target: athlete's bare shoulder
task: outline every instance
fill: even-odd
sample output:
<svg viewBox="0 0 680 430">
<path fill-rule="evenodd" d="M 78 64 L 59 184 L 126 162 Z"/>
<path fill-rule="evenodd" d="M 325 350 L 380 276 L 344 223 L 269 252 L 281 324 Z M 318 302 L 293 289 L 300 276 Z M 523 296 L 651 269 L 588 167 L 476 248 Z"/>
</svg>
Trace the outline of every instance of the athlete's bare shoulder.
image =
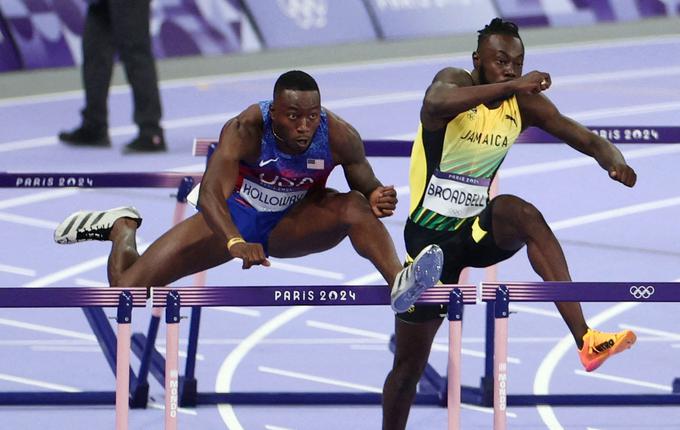
<svg viewBox="0 0 680 430">
<path fill-rule="evenodd" d="M 259 104 L 252 104 L 245 109 L 238 115 L 234 118 L 238 121 L 237 123 L 240 127 L 244 127 L 249 130 L 251 129 L 255 130 L 256 129 L 262 130 L 263 124 L 263 116 Z"/>
<path fill-rule="evenodd" d="M 349 123 L 333 112 L 326 110 L 328 121 L 328 129 L 329 143 L 335 164 L 344 164 L 349 161 L 351 161 L 358 157 L 364 157 L 364 153 L 363 142 L 357 130 Z"/>
<path fill-rule="evenodd" d="M 454 85 L 459 86 L 470 86 L 474 84 L 471 74 L 466 70 L 461 68 L 451 67 L 446 67 L 438 72 L 433 79 L 432 84 L 439 83 Z"/>
<path fill-rule="evenodd" d="M 259 105 L 253 104 L 248 107 L 236 116 L 227 121 L 223 127 L 220 137 L 220 146 L 242 159 L 251 161 L 258 158 L 260 151 L 260 142 L 263 132 L 264 123 Z"/>
</svg>

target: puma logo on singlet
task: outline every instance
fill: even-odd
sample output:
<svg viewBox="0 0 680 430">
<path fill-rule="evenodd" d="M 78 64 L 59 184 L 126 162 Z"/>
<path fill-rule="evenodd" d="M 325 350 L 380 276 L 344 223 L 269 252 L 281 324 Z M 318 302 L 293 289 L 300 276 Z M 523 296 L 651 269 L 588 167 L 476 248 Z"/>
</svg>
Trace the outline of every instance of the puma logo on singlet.
<svg viewBox="0 0 680 430">
<path fill-rule="evenodd" d="M 278 161 L 278 157 L 275 158 L 266 160 L 261 160 L 259 163 L 259 167 L 263 167 L 270 163 Z"/>
<path fill-rule="evenodd" d="M 506 114 L 505 117 L 505 119 L 507 119 L 511 121 L 515 126 L 516 127 L 517 127 L 517 123 L 514 117 L 510 115 Z"/>
</svg>

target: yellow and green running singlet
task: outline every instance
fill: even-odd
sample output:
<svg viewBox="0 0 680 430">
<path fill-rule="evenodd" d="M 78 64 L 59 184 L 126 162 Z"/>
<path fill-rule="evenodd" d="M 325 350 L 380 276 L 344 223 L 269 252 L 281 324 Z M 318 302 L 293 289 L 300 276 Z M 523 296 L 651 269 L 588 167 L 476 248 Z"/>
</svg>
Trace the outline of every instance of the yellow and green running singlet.
<svg viewBox="0 0 680 430">
<path fill-rule="evenodd" d="M 488 202 L 488 192 L 491 182 L 506 154 L 521 132 L 521 116 L 515 96 L 504 101 L 498 108 L 489 109 L 483 104 L 458 115 L 449 122 L 444 130 L 429 132 L 423 129 L 421 124 L 412 150 L 409 176 L 411 193 L 409 217 L 417 225 L 436 230 L 455 230 L 465 219 L 476 215 L 482 211 Z"/>
</svg>

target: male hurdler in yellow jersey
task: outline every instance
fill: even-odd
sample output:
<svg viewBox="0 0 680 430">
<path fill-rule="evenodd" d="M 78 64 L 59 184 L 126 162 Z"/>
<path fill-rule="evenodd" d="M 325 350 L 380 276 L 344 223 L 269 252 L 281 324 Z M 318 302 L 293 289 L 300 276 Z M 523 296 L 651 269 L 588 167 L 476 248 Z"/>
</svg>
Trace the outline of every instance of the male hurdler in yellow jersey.
<svg viewBox="0 0 680 430">
<path fill-rule="evenodd" d="M 482 267 L 511 257 L 517 250 L 508 251 L 497 248 L 488 232 L 490 218 L 485 210 L 489 204 L 489 191 L 491 183 L 507 153 L 521 132 L 522 123 L 517 98 L 513 97 L 503 100 L 497 108 L 490 108 L 483 104 L 473 107 L 450 120 L 443 129 L 432 131 L 426 130 L 421 123 L 412 150 L 409 177 L 411 193 L 409 216 L 405 229 L 405 237 L 408 255 L 417 255 L 418 250 L 431 243 L 435 243 L 444 249 L 446 261 L 442 275 L 442 282 L 456 283 L 460 272 L 465 266 Z M 422 307 L 417 313 L 415 306 L 400 317 L 408 321 L 427 320 L 445 313 L 445 307 Z"/>
<path fill-rule="evenodd" d="M 490 109 L 484 105 L 474 107 L 452 119 L 443 130 L 432 132 L 423 129 L 421 124 L 412 150 L 409 176 L 411 192 L 411 200 L 409 218 L 415 224 L 438 231 L 445 230 L 451 231 L 459 228 L 462 220 L 478 214 L 486 207 L 490 184 L 504 158 L 521 131 L 521 118 L 517 103 L 516 96 L 504 101 L 498 108 Z"/>
<path fill-rule="evenodd" d="M 532 126 L 538 127 L 582 153 L 589 155 L 615 180 L 629 187 L 636 183 L 636 175 L 618 150 L 608 141 L 561 114 L 544 93 L 551 85 L 551 75 L 540 70 L 523 74 L 524 46 L 515 24 L 497 18 L 479 32 L 476 51 L 472 55 L 474 69 L 470 72 L 452 66 L 439 71 L 426 91 L 420 113 L 420 124 L 413 148 L 409 175 L 411 192 L 410 208 L 404 234 L 408 256 L 415 256 L 426 247 L 436 243 L 443 251 L 444 262 L 440 280 L 448 284 L 456 283 L 463 267 L 486 267 L 507 259 L 525 246 L 532 268 L 545 281 L 570 281 L 571 277 L 560 245 L 541 213 L 535 206 L 517 196 L 501 195 L 489 200 L 489 187 L 507 153 L 523 130 Z M 426 365 L 432 342 L 445 312 L 444 307 L 416 305 L 396 316 L 395 327 L 396 342 L 394 364 L 383 388 L 383 430 L 403 430 L 406 426 L 410 405 L 415 395 L 417 384 Z M 618 333 L 606 333 L 588 328 L 579 303 L 555 303 L 574 339 L 581 362 L 587 371 L 595 370 L 609 357 L 630 347 L 635 342 L 635 335 L 627 329 Z"/>
</svg>

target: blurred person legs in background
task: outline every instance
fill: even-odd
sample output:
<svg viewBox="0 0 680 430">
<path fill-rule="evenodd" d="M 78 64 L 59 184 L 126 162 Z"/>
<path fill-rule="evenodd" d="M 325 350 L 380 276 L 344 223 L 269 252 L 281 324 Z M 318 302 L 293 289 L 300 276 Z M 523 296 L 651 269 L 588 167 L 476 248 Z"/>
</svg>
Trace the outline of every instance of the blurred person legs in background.
<svg viewBox="0 0 680 430">
<path fill-rule="evenodd" d="M 150 17 L 150 0 L 90 0 L 82 40 L 83 57 L 82 76 L 85 93 L 85 106 L 82 111 L 82 124 L 72 131 L 59 133 L 59 139 L 67 144 L 77 146 L 104 147 L 110 146 L 110 139 L 108 133 L 108 116 L 107 101 L 115 57 L 117 53 L 132 91 L 134 110 L 134 120 L 140 130 L 138 136 L 124 147 L 124 152 L 153 152 L 166 150 L 162 127 L 160 127 L 161 107 L 156 69 L 152 51 L 149 23 Z"/>
</svg>

